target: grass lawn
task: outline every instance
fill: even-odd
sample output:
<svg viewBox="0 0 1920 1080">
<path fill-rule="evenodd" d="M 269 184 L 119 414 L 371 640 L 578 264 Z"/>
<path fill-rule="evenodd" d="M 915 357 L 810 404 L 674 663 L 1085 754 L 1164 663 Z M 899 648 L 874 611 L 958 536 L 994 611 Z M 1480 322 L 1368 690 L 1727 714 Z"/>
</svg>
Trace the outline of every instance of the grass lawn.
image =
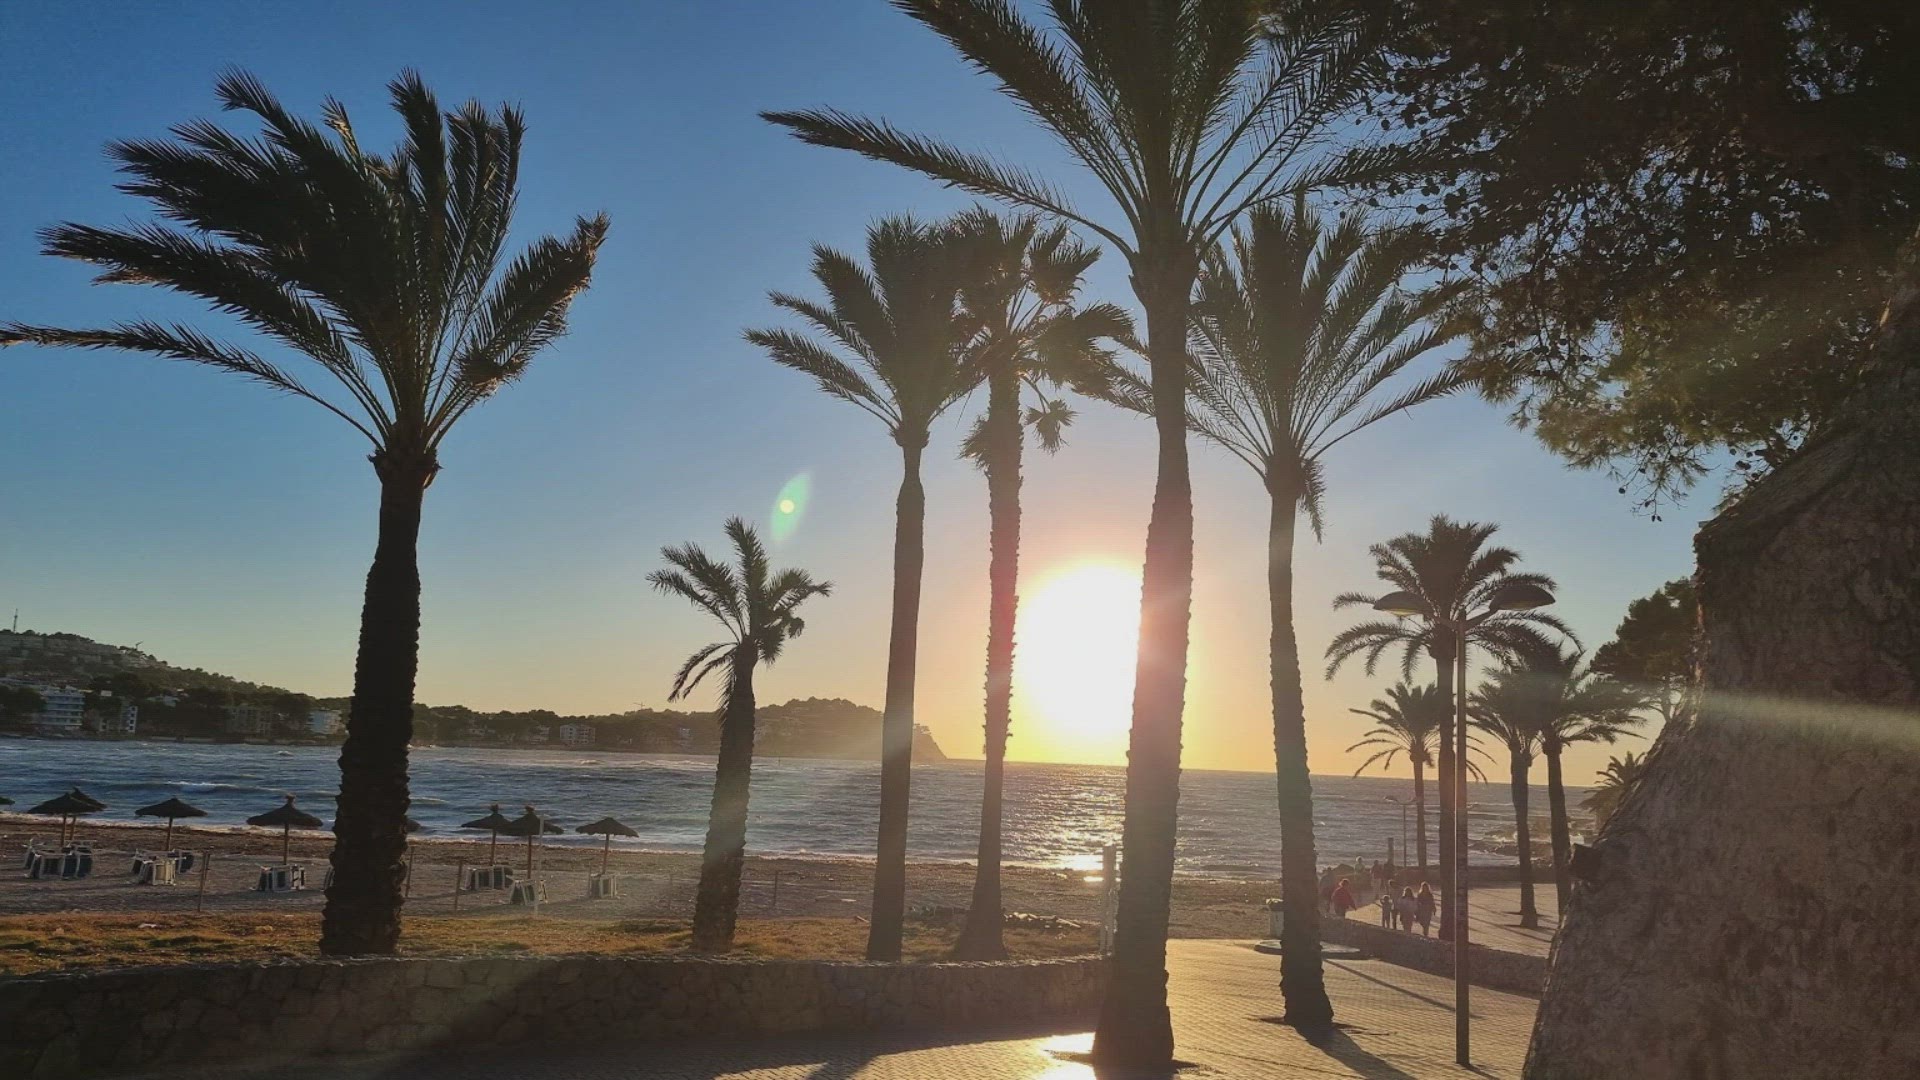
<svg viewBox="0 0 1920 1080">
<path fill-rule="evenodd" d="M 319 914 L 228 913 L 197 915 L 37 915 L 0 917 L 0 976 L 89 967 L 267 960 L 317 956 Z M 692 934 L 686 920 L 572 921 L 543 916 L 506 915 L 475 917 L 408 917 L 401 945 L 401 955 L 418 957 L 519 954 L 662 954 L 686 951 Z M 867 935 L 866 924 L 844 918 L 742 919 L 736 936 L 735 955 L 764 958 L 862 959 Z M 1095 952 L 1095 929 L 1052 930 L 1009 928 L 1005 935 L 1011 956 L 1030 960 Z M 904 949 L 908 961 L 944 959 L 958 930 L 908 925 Z"/>
</svg>

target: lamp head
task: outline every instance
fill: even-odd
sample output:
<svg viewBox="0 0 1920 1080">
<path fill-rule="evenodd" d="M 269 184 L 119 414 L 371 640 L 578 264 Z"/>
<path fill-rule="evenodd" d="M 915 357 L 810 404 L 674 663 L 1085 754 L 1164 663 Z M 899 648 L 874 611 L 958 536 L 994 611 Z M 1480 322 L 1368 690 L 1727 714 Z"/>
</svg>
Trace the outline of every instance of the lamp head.
<svg viewBox="0 0 1920 1080">
<path fill-rule="evenodd" d="M 1374 609 L 1399 617 L 1430 615 L 1432 610 L 1421 598 L 1408 591 L 1395 591 L 1379 598 L 1372 605 Z"/>
<path fill-rule="evenodd" d="M 1537 585 L 1529 584 L 1513 584 L 1503 588 L 1491 598 L 1490 610 L 1531 610 L 1555 604 L 1555 597 L 1545 589 Z"/>
</svg>

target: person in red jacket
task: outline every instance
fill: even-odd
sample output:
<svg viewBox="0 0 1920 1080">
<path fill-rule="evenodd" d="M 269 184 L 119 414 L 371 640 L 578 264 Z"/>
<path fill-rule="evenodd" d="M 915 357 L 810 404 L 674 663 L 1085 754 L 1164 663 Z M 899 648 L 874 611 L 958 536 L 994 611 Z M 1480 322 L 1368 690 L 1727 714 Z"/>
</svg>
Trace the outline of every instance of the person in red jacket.
<svg viewBox="0 0 1920 1080">
<path fill-rule="evenodd" d="M 1348 912 L 1356 908 L 1357 904 L 1348 878 L 1341 878 L 1333 891 L 1332 902 L 1334 913 L 1338 918 L 1345 918 Z"/>
</svg>

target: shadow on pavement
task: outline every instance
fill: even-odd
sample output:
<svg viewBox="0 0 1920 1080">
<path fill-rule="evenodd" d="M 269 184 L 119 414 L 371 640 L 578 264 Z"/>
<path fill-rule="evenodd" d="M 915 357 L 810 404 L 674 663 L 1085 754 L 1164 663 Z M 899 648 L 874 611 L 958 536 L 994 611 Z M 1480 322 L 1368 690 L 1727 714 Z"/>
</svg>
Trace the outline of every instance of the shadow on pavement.
<svg viewBox="0 0 1920 1080">
<path fill-rule="evenodd" d="M 644 1077 L 665 1080 L 712 1080 L 754 1070 L 796 1070 L 800 1080 L 851 1080 L 880 1057 L 941 1048 L 1060 1035 L 1059 1025 L 1004 1026 L 972 1030 L 886 1033 L 829 1033 L 728 1041 L 620 1042 L 582 1046 L 523 1046 L 491 1050 L 466 1050 L 327 1059 L 313 1064 L 156 1074 L 150 1080 L 269 1080 L 484 1080 L 537 1077 L 541 1080 L 626 1080 Z"/>
</svg>

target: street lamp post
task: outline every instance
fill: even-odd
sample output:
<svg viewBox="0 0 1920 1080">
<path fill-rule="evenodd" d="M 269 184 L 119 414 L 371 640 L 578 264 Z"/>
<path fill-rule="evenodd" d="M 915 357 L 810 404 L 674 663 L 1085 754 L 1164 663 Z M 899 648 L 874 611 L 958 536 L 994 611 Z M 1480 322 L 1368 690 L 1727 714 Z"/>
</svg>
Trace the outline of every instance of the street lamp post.
<svg viewBox="0 0 1920 1080">
<path fill-rule="evenodd" d="M 1466 787 L 1468 742 L 1466 708 L 1467 696 L 1467 649 L 1471 631 L 1499 611 L 1531 610 L 1553 604 L 1554 596 L 1545 589 L 1533 584 L 1512 584 L 1493 594 L 1487 610 L 1474 616 L 1437 612 L 1425 599 L 1408 591 L 1395 591 L 1378 599 L 1372 607 L 1397 617 L 1424 617 L 1437 629 L 1453 636 L 1456 698 L 1454 702 L 1455 769 L 1453 775 L 1440 781 L 1452 786 L 1454 808 L 1454 852 L 1452 910 L 1456 1007 L 1456 1063 L 1470 1066 L 1467 847 L 1467 812 Z"/>
<path fill-rule="evenodd" d="M 1412 804 L 1410 799 L 1406 800 L 1393 796 L 1385 796 L 1386 800 L 1395 804 L 1399 807 L 1402 819 L 1401 842 L 1402 859 L 1407 858 L 1406 853 L 1409 849 L 1408 812 Z"/>
</svg>

